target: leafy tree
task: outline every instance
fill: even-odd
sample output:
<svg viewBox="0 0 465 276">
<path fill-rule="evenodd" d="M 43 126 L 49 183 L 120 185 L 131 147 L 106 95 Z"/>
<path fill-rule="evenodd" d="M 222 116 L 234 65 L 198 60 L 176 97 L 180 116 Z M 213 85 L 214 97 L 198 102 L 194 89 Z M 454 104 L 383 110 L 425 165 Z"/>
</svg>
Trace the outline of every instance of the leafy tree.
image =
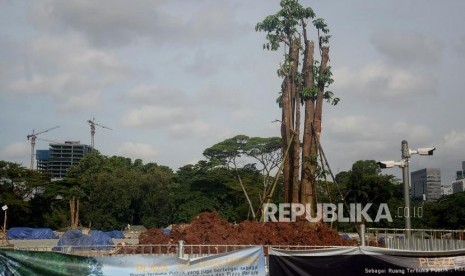
<svg viewBox="0 0 465 276">
<path fill-rule="evenodd" d="M 442 197 L 436 202 L 427 202 L 423 205 L 424 209 L 424 213 L 423 217 L 424 221 L 424 227 L 436 229 L 465 229 L 465 192 L 460 192 L 451 195 L 447 195 Z"/>
<path fill-rule="evenodd" d="M 267 41 L 262 48 L 275 51 L 282 46 L 287 47 L 287 52 L 284 56 L 284 61 L 278 70 L 278 75 L 283 78 L 280 95 L 277 101 L 282 111 L 281 125 L 282 151 L 286 152 L 289 144 L 289 157 L 285 158 L 283 170 L 284 180 L 284 202 L 290 202 L 313 203 L 314 197 L 314 191 L 316 179 L 318 148 L 321 130 L 323 101 L 326 100 L 335 105 L 340 99 L 333 97 L 332 91 L 326 91 L 327 87 L 333 82 L 331 70 L 329 64 L 329 30 L 324 20 L 320 18 L 315 18 L 315 14 L 310 7 L 305 8 L 296 0 L 282 0 L 280 4 L 281 8 L 276 14 L 267 16 L 264 20 L 256 25 L 256 30 L 265 32 Z M 309 39 L 307 27 L 310 19 L 315 29 L 320 57 L 320 61 L 314 60 L 314 42 Z M 301 104 L 304 108 L 302 152 L 300 142 L 301 126 Z M 299 73 L 299 63 L 300 59 L 302 64 Z"/>
<path fill-rule="evenodd" d="M 31 221 L 31 215 L 33 211 L 30 200 L 33 198 L 36 193 L 40 192 L 42 188 L 48 184 L 49 180 L 49 175 L 30 170 L 18 164 L 4 161 L 0 161 L 0 205 L 8 205 L 8 226 L 20 226 L 32 223 L 37 223 L 37 217 Z"/>
<path fill-rule="evenodd" d="M 92 188 L 98 176 L 99 171 L 104 168 L 105 157 L 96 152 L 91 153 L 86 155 L 77 165 L 73 166 L 67 171 L 66 176 L 63 180 L 59 181 L 52 187 L 50 192 L 64 198 L 69 201 L 70 219 L 70 225 L 72 229 L 77 229 L 80 219 L 80 204 L 81 199 L 89 195 L 88 189 Z"/>
<path fill-rule="evenodd" d="M 131 159 L 119 156 L 107 157 L 95 152 L 85 156 L 77 165 L 70 168 L 65 179 L 55 182 L 46 189 L 46 194 L 50 200 L 57 197 L 69 202 L 68 208 L 59 199 L 54 201 L 53 207 L 60 212 L 55 216 L 51 214 L 46 218 L 53 224 L 59 224 L 63 217 L 61 211 L 69 209 L 71 218 L 70 222 L 72 229 L 80 225 L 104 230 L 121 229 L 128 224 L 143 224 L 148 227 L 155 227 L 166 226 L 170 220 L 171 213 L 169 208 L 170 206 L 171 180 L 173 173 L 170 168 L 151 163 L 144 165 L 141 160 L 135 160 L 133 164 Z"/>
<path fill-rule="evenodd" d="M 387 203 L 391 211 L 392 210 L 396 210 L 401 204 L 403 196 L 403 192 L 402 186 L 394 175 L 385 175 L 381 174 L 381 170 L 375 160 L 361 160 L 354 163 L 351 170 L 347 172 L 341 172 L 336 177 L 345 188 L 342 192 L 344 196 L 343 200 L 346 203 L 360 203 L 364 206 L 371 202 L 372 206 L 367 213 L 371 216 L 369 217 L 375 218 L 379 207 L 381 203 Z M 391 226 L 385 221 L 381 221 L 376 225 L 379 227 L 386 227 Z M 393 215 L 396 225 L 400 224 L 402 218 L 396 218 Z"/>
<path fill-rule="evenodd" d="M 245 148 L 245 152 L 247 156 L 252 158 L 257 161 L 259 165 L 258 169 L 263 176 L 263 200 L 267 193 L 267 191 L 272 183 L 273 179 L 272 172 L 278 168 L 282 161 L 282 153 L 281 149 L 282 139 L 278 137 L 269 137 L 265 138 L 261 137 L 251 137 L 246 141 Z"/>
<path fill-rule="evenodd" d="M 262 195 L 260 199 L 262 201 L 269 196 L 271 183 L 273 179 L 271 174 L 280 164 L 282 159 L 281 148 L 281 139 L 278 137 L 270 137 L 266 138 L 260 137 L 249 137 L 245 135 L 238 135 L 216 144 L 209 148 L 205 149 L 204 156 L 213 164 L 218 164 L 234 172 L 241 188 L 249 205 L 249 208 L 253 218 L 255 218 L 255 213 L 252 202 L 244 185 L 242 180 L 241 173 L 247 172 L 258 171 L 261 173 L 263 180 L 263 188 Z"/>
<path fill-rule="evenodd" d="M 239 184 L 236 177 L 235 172 L 224 167 L 220 167 L 208 161 L 200 161 L 194 165 L 187 165 L 179 168 L 175 176 L 176 188 L 173 194 L 173 222 L 177 223 L 184 222 L 188 222 L 192 219 L 199 213 L 205 211 L 217 211 L 226 219 L 230 221 L 241 221 L 248 218 L 251 212 L 248 204 L 244 201 L 242 189 Z M 250 168 L 239 168 L 238 170 L 241 176 L 242 182 L 249 195 L 253 205 L 256 207 L 259 201 L 259 186 L 255 185 L 261 180 L 262 176 L 259 172 Z"/>
<path fill-rule="evenodd" d="M 233 169 L 241 187 L 245 197 L 249 205 L 250 210 L 254 219 L 255 219 L 255 212 L 251 201 L 242 181 L 239 171 L 238 164 L 238 160 L 245 152 L 247 148 L 247 142 L 249 137 L 242 135 L 239 135 L 216 144 L 211 147 L 204 150 L 203 155 L 213 163 L 217 163 L 229 169 Z"/>
</svg>

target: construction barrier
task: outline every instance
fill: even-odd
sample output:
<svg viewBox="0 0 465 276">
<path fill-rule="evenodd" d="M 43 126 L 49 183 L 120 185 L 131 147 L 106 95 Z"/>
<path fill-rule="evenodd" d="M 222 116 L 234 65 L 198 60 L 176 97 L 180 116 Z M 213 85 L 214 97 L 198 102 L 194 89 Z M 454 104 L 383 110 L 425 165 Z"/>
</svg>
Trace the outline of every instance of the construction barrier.
<svg viewBox="0 0 465 276">
<path fill-rule="evenodd" d="M 368 246 L 366 247 L 357 247 L 337 248 L 319 249 L 308 251 L 286 250 L 271 248 L 269 255 L 269 268 L 270 276 L 294 275 L 307 276 L 321 276 L 340 275 L 349 276 L 372 275 L 414 275 L 418 276 L 423 275 L 465 275 L 465 250 L 455 251 L 429 252 L 394 250 Z"/>
<path fill-rule="evenodd" d="M 305 275 L 320 276 L 345 275 L 349 276 L 370 275 L 415 275 L 419 276 L 438 275 L 465 275 L 465 250 L 439 251 L 418 251 L 396 250 L 369 246 L 353 247 L 313 248 L 298 246 L 256 246 L 184 245 L 182 242 L 176 245 L 138 246 L 129 251 L 114 250 L 110 251 L 92 249 L 84 250 L 81 246 L 72 250 L 68 253 L 7 249 L 0 249 L 0 275 L 113 275 L 140 276 L 179 275 L 229 276 L 250 275 L 268 275 L 273 276 L 289 275 L 307 276 Z"/>
<path fill-rule="evenodd" d="M 83 275 L 104 275 L 147 276 L 170 275 L 195 275 L 218 276 L 249 275 L 265 275 L 265 260 L 262 247 L 258 246 L 252 246 L 245 249 L 202 257 L 192 258 L 188 255 L 181 258 L 171 255 L 130 255 L 82 256 L 51 252 L 30 251 L 9 249 L 0 249 L 0 275 L 70 275 L 76 276 Z"/>
</svg>

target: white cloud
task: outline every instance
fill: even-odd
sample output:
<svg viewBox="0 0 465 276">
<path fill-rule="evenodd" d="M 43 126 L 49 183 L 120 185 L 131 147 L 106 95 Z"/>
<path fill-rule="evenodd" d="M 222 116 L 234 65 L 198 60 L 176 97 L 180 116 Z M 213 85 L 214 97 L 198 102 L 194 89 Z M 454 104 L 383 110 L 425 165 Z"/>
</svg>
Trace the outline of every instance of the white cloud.
<svg viewBox="0 0 465 276">
<path fill-rule="evenodd" d="M 25 157 L 29 156 L 30 158 L 31 146 L 26 142 L 17 142 L 8 145 L 1 150 L 1 155 L 2 159 L 11 159 L 15 160 L 22 159 Z"/>
<path fill-rule="evenodd" d="M 465 57 L 465 36 L 460 37 L 462 38 L 457 39 L 456 44 L 455 42 L 454 48 L 457 54 L 462 57 Z"/>
<path fill-rule="evenodd" d="M 167 1 L 157 1 L 143 0 L 139 1 L 107 0 L 100 1 L 78 0 L 61 1 L 57 0 L 50 0 L 46 1 L 37 1 L 31 11 L 31 17 L 34 23 L 41 29 L 52 30 L 59 33 L 69 31 L 73 31 L 84 35 L 95 45 L 110 47 L 117 47 L 133 43 L 142 38 L 152 39 L 157 45 L 186 43 L 199 42 L 212 39 L 229 40 L 234 36 L 242 31 L 244 25 L 234 22 L 234 6 L 227 3 L 221 4 L 211 1 L 205 3 L 197 2 L 192 5 L 185 2 L 177 4 L 176 9 L 167 8 L 171 3 Z"/>
<path fill-rule="evenodd" d="M 42 37 L 29 42 L 28 45 L 24 45 L 22 54 L 15 57 L 21 61 L 11 65 L 8 82 L 3 84 L 5 93 L 15 93 L 12 95 L 49 97 L 54 100 L 57 109 L 61 111 L 71 111 L 96 110 L 100 105 L 104 90 L 113 86 L 126 78 L 128 70 L 116 57 L 109 52 L 104 52 L 89 48 L 79 36 L 70 36 L 66 37 Z"/>
<path fill-rule="evenodd" d="M 158 155 L 158 151 L 151 146 L 153 145 L 140 143 L 130 142 L 124 142 L 117 150 L 118 154 L 122 156 L 129 157 L 132 159 L 141 159 L 146 162 L 153 162 L 157 156 Z"/>
<path fill-rule="evenodd" d="M 186 72 L 191 73 L 197 76 L 202 77 L 207 77 L 213 75 L 219 71 L 220 61 L 220 57 L 213 57 L 211 53 L 208 53 L 203 49 L 196 52 L 193 59 L 192 63 L 188 65 L 185 69 Z"/>
<path fill-rule="evenodd" d="M 186 93 L 178 89 L 173 87 L 161 86 L 153 86 L 141 85 L 134 88 L 123 96 L 122 100 L 130 102 L 136 104 L 142 104 L 165 105 L 187 105 L 189 101 Z"/>
<path fill-rule="evenodd" d="M 148 127 L 160 127 L 169 126 L 173 124 L 186 122 L 192 119 L 192 114 L 188 110 L 178 107 L 152 106 L 147 105 L 140 108 L 129 111 L 122 119 L 122 124 L 127 127 L 141 128 Z"/>
<path fill-rule="evenodd" d="M 181 123 L 174 124 L 173 126 L 169 127 L 169 133 L 172 138 L 181 139 L 185 139 L 189 140 L 195 137 L 198 138 L 198 137 L 203 138 L 210 136 L 214 132 L 218 131 L 214 127 L 207 123 L 199 120 L 193 121 L 188 121 Z"/>
<path fill-rule="evenodd" d="M 444 134 L 442 145 L 445 149 L 451 152 L 455 152 L 463 155 L 464 150 L 465 146 L 465 129 L 464 131 L 458 132 L 454 130 L 451 131 L 451 132 L 445 135 Z M 462 157 L 465 159 L 465 156 Z"/>
<path fill-rule="evenodd" d="M 391 104 L 399 104 L 401 105 L 415 103 L 414 100 L 420 96 L 425 97 L 433 95 L 437 93 L 438 82 L 434 76 L 416 73 L 410 70 L 395 68 L 382 63 L 372 63 L 360 69 L 345 67 L 339 67 L 334 70 L 334 77 L 335 81 L 333 85 L 334 90 L 343 91 L 351 91 L 357 97 L 361 97 L 368 100 L 381 103 L 384 101 Z"/>
<path fill-rule="evenodd" d="M 325 126 L 324 133 L 323 146 L 329 147 L 331 154 L 331 159 L 337 166 L 341 166 L 341 164 L 350 165 L 359 160 L 371 159 L 373 160 L 389 158 L 400 158 L 400 154 L 396 154 L 395 151 L 400 148 L 401 141 L 405 139 L 410 143 L 411 148 L 434 146 L 434 135 L 430 128 L 424 125 L 411 124 L 401 121 L 388 122 L 382 121 L 377 121 L 377 118 L 365 116 L 347 116 L 349 117 L 332 118 Z"/>
<path fill-rule="evenodd" d="M 442 46 L 440 42 L 430 37 L 418 33 L 410 32 L 381 32 L 383 33 L 378 33 L 371 39 L 375 47 L 385 58 L 387 62 L 394 64 L 410 67 L 418 65 L 425 66 L 432 66 L 440 62 L 442 57 Z"/>
<path fill-rule="evenodd" d="M 329 121 L 326 125 L 326 127 L 331 136 L 339 141 L 346 142 L 349 140 L 364 141 L 372 140 L 378 138 L 383 131 L 383 127 L 377 122 L 367 117 L 361 116 L 348 116 L 343 118 L 334 118 Z"/>
</svg>

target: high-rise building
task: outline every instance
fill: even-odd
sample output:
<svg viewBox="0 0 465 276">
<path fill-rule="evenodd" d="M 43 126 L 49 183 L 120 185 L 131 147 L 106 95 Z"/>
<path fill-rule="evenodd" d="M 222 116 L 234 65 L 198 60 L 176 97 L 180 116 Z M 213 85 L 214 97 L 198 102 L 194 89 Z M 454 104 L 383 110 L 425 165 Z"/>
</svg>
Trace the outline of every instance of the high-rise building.
<svg viewBox="0 0 465 276">
<path fill-rule="evenodd" d="M 49 144 L 49 150 L 36 150 L 37 162 L 37 169 L 40 171 L 48 171 L 51 175 L 51 179 L 59 179 L 64 178 L 67 171 L 71 166 L 77 164 L 85 155 L 89 153 L 94 150 L 90 146 L 82 144 L 78 141 L 67 141 L 63 143 L 53 143 Z"/>
<path fill-rule="evenodd" d="M 456 180 L 460 180 L 465 178 L 465 161 L 462 161 L 462 170 L 456 172 Z"/>
<path fill-rule="evenodd" d="M 453 181 L 452 184 L 452 193 L 456 193 L 463 192 L 465 191 L 465 179 L 458 179 L 460 180 Z"/>
<path fill-rule="evenodd" d="M 457 171 L 456 174 L 456 180 L 451 182 L 453 183 L 451 185 L 452 187 L 452 193 L 464 192 L 465 190 L 465 161 L 462 161 L 462 170 Z"/>
<path fill-rule="evenodd" d="M 418 170 L 411 173 L 412 197 L 417 199 L 432 200 L 436 200 L 440 198 L 442 193 L 441 190 L 441 176 L 439 168 L 427 168 Z"/>
</svg>

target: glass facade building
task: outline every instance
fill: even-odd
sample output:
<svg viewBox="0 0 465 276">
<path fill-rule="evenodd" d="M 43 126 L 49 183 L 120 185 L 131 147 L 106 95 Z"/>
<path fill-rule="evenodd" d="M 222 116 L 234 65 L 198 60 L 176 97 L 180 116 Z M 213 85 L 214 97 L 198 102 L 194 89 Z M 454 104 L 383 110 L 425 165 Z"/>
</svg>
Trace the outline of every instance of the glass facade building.
<svg viewBox="0 0 465 276">
<path fill-rule="evenodd" d="M 425 169 L 418 170 L 411 173 L 412 193 L 412 197 L 416 199 L 432 200 L 436 200 L 440 198 L 442 194 L 441 185 L 441 176 L 439 168 L 427 168 Z"/>
<path fill-rule="evenodd" d="M 50 173 L 52 179 L 60 179 L 64 178 L 67 171 L 71 166 L 76 164 L 87 154 L 93 151 L 93 150 L 90 146 L 82 144 L 78 141 L 67 141 L 63 143 L 53 143 L 49 144 L 49 150 L 36 150 L 37 170 L 42 171 L 46 171 Z"/>
</svg>

